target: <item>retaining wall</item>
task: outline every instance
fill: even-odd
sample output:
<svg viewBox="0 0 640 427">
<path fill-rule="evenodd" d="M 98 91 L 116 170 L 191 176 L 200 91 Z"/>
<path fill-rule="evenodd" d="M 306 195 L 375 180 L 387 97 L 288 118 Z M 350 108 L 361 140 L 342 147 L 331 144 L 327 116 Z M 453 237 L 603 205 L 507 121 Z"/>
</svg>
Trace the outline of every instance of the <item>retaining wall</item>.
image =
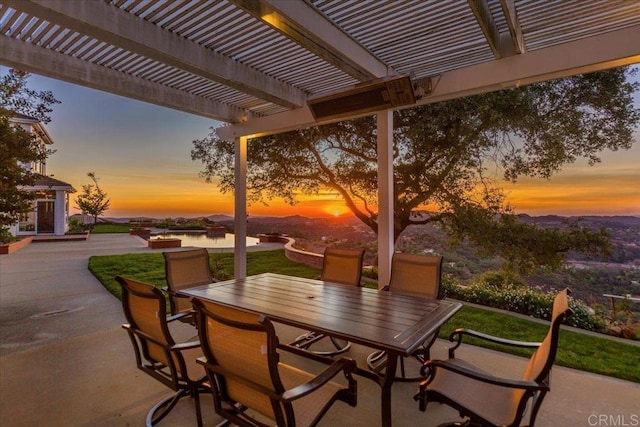
<svg viewBox="0 0 640 427">
<path fill-rule="evenodd" d="M 285 256 L 289 259 L 296 262 L 305 264 L 314 267 L 318 268 L 322 268 L 323 262 L 323 255 L 304 251 L 294 248 L 293 245 L 296 241 L 294 239 L 287 237 L 281 237 L 281 242 L 285 244 L 284 248 L 285 252 Z"/>
</svg>

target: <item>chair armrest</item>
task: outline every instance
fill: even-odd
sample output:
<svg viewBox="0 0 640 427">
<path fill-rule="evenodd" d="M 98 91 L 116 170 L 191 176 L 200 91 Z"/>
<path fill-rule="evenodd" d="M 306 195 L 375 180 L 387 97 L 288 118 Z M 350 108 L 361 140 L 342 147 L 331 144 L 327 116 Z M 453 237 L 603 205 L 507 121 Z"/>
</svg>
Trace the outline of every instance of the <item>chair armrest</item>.
<svg viewBox="0 0 640 427">
<path fill-rule="evenodd" d="M 177 313 L 173 315 L 170 315 L 166 317 L 167 322 L 173 322 L 173 321 L 181 319 L 185 317 L 191 316 L 194 312 L 195 311 L 191 310 L 189 311 L 185 311 Z"/>
<path fill-rule="evenodd" d="M 450 334 L 449 339 L 452 342 L 456 341 L 456 345 L 449 349 L 449 358 L 454 358 L 455 350 L 461 345 L 464 334 L 487 341 L 503 345 L 525 348 L 538 348 L 541 344 L 538 342 L 529 342 L 510 340 L 486 334 L 474 330 L 461 328 L 455 330 Z"/>
<path fill-rule="evenodd" d="M 181 294 L 167 287 L 166 289 L 166 293 L 173 297 L 184 298 L 190 298 L 189 296 Z"/>
<path fill-rule="evenodd" d="M 463 366 L 458 365 L 442 360 L 430 360 L 425 363 L 425 367 L 430 368 L 430 377 L 422 382 L 425 386 L 432 381 L 438 368 L 442 368 L 459 374 L 479 381 L 503 387 L 514 388 L 528 390 L 549 390 L 548 385 L 539 382 L 497 377 L 485 372 L 473 370 Z"/>
<path fill-rule="evenodd" d="M 157 339 L 154 337 L 139 330 L 133 329 L 130 324 L 123 324 L 122 327 L 124 329 L 133 337 L 134 336 L 141 337 L 141 338 L 152 342 L 165 349 L 167 348 L 166 344 L 161 342 Z"/>
<path fill-rule="evenodd" d="M 175 344 L 170 348 L 173 350 L 179 350 L 177 351 L 188 350 L 194 348 L 200 347 L 200 341 L 191 341 L 182 343 L 176 344 Z"/>
<path fill-rule="evenodd" d="M 344 372 L 346 375 L 355 372 L 356 368 L 356 363 L 353 359 L 342 357 L 309 382 L 302 384 L 286 391 L 282 395 L 282 400 L 287 401 L 292 401 L 304 397 L 328 382 L 340 372 Z M 350 378 L 350 383 L 354 380 Z"/>
</svg>

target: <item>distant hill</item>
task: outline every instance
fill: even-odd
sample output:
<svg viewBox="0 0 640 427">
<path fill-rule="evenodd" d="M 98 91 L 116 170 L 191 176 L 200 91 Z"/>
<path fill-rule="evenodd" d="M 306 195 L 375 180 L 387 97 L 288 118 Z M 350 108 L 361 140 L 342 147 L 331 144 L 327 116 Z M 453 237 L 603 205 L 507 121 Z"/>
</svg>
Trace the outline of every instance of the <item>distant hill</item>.
<svg viewBox="0 0 640 427">
<path fill-rule="evenodd" d="M 233 217 L 228 215 L 218 214 L 214 214 L 216 215 L 211 215 L 207 217 L 206 218 L 211 221 L 216 222 L 220 222 L 233 221 Z"/>
<path fill-rule="evenodd" d="M 133 221 L 141 221 L 158 222 L 163 220 L 166 218 L 140 217 L 100 217 L 97 222 L 124 224 Z M 228 215 L 220 214 L 215 214 L 207 217 L 203 216 L 193 217 L 171 217 L 173 220 L 181 222 L 187 222 L 193 220 L 197 220 L 205 218 L 210 221 L 217 222 L 224 222 L 233 221 L 233 217 Z M 70 219 L 80 219 L 84 216 L 79 214 L 70 215 Z"/>
<path fill-rule="evenodd" d="M 547 289 L 572 288 L 575 297 L 587 301 L 598 301 L 602 304 L 610 303 L 602 295 L 606 293 L 620 295 L 640 295 L 640 216 L 598 216 L 566 217 L 553 215 L 539 216 L 519 215 L 522 221 L 544 227 L 562 227 L 566 222 L 581 219 L 581 225 L 596 229 L 604 228 L 610 236 L 611 252 L 607 259 L 595 255 L 572 253 L 567 254 L 566 268 L 556 271 L 542 271 L 526 278 L 527 284 Z M 282 217 L 268 217 L 250 216 L 247 221 L 247 234 L 253 236 L 262 233 L 277 232 L 287 234 L 295 238 L 299 247 L 321 254 L 326 246 L 334 245 L 366 248 L 365 264 L 374 264 L 377 238 L 374 232 L 354 216 L 348 215 L 337 217 L 311 218 L 297 215 Z M 484 272 L 498 269 L 502 262 L 498 258 L 482 256 L 470 245 L 452 246 L 445 232 L 438 225 L 418 225 L 409 227 L 404 231 L 396 243 L 396 249 L 403 252 L 414 253 L 435 252 L 443 256 L 446 261 L 444 268 L 445 273 L 463 282 L 469 281 L 475 276 Z M 213 214 L 205 218 L 225 226 L 231 233 L 235 224 L 232 215 Z M 102 218 L 99 220 L 127 223 L 130 218 Z M 203 216 L 190 219 L 203 219 Z"/>
</svg>

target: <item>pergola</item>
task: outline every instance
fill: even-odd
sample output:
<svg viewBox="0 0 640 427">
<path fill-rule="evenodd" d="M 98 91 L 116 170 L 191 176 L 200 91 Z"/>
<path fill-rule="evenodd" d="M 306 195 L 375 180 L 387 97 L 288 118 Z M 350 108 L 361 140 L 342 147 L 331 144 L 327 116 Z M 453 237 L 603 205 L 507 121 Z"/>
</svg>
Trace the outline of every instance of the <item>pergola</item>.
<svg viewBox="0 0 640 427">
<path fill-rule="evenodd" d="M 18 69 L 218 120 L 227 124 L 217 129 L 218 135 L 236 142 L 235 233 L 235 271 L 238 278 L 246 275 L 246 167 L 247 139 L 372 114 L 377 114 L 379 174 L 379 271 L 381 284 L 389 277 L 389 264 L 393 249 L 393 197 L 392 114 L 393 110 L 640 62 L 640 1 L 630 0 L 467 0 L 437 1 L 277 0 L 0 0 L 0 63 Z"/>
</svg>

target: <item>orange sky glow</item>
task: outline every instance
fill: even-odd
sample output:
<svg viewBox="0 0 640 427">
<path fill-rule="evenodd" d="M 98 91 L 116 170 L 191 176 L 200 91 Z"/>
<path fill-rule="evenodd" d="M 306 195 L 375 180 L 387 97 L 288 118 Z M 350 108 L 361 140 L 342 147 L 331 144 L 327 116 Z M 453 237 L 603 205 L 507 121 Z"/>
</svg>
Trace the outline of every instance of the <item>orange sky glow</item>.
<svg viewBox="0 0 640 427">
<path fill-rule="evenodd" d="M 548 180 L 526 178 L 515 184 L 504 183 L 503 187 L 507 195 L 507 199 L 517 213 L 526 213 L 534 216 L 552 214 L 567 216 L 594 215 L 640 215 L 640 170 L 634 159 L 640 147 L 636 147 L 629 152 L 610 153 L 604 162 L 593 166 L 573 165 Z M 134 177 L 107 173 L 100 180 L 112 201 L 108 216 L 117 217 L 146 216 L 161 218 L 184 216 L 193 217 L 221 214 L 233 216 L 233 195 L 221 193 L 215 184 L 205 184 L 202 179 L 190 174 L 179 174 L 159 180 L 157 176 L 141 174 Z M 279 216 L 300 215 L 310 217 L 323 217 L 352 215 L 344 202 L 336 195 L 325 193 L 319 196 L 299 195 L 297 204 L 292 206 L 278 199 L 269 201 L 267 206 L 257 203 L 250 205 L 248 211 L 250 216 Z"/>
</svg>

